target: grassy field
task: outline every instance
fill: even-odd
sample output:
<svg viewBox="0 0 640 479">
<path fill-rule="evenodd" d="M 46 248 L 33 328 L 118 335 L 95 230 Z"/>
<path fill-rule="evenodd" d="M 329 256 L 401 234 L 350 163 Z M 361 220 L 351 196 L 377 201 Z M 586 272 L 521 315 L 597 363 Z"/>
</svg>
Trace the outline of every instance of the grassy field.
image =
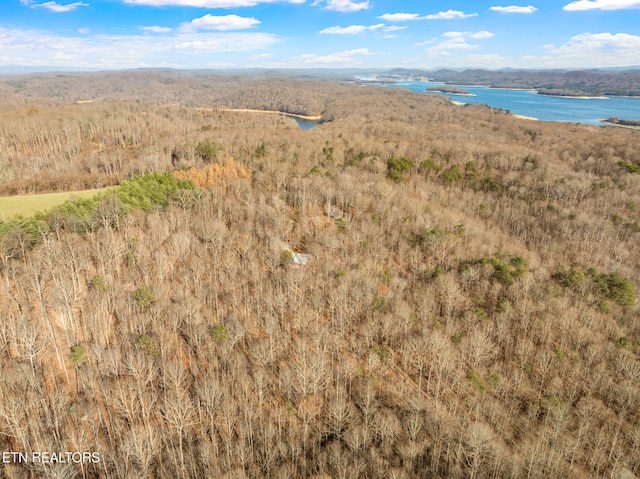
<svg viewBox="0 0 640 479">
<path fill-rule="evenodd" d="M 21 214 L 27 216 L 34 214 L 35 212 L 49 209 L 70 199 L 85 198 L 89 198 L 100 192 L 105 192 L 108 188 L 102 188 L 100 189 L 94 189 L 78 191 L 18 196 L 8 197 L 0 197 L 0 220 L 17 214 Z"/>
</svg>

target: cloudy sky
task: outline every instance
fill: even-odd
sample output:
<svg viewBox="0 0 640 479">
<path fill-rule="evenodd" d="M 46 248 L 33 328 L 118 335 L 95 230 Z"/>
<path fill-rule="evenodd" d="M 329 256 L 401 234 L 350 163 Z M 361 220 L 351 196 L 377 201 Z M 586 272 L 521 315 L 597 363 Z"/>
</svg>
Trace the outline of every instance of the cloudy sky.
<svg viewBox="0 0 640 479">
<path fill-rule="evenodd" d="M 199 68 L 248 67 L 404 67 L 411 68 L 460 67 L 577 68 L 640 65 L 640 0 L 534 0 L 515 4 L 497 1 L 381 0 L 0 0 L 0 65 L 51 66 L 102 69 L 150 67 Z"/>
</svg>

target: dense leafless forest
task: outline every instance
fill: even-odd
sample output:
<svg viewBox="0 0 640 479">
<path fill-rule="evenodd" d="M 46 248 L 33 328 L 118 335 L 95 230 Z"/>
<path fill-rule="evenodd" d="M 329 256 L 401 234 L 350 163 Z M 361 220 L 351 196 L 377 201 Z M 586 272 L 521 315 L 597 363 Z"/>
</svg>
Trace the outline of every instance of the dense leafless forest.
<svg viewBox="0 0 640 479">
<path fill-rule="evenodd" d="M 328 81 L 150 72 L 5 77 L 0 79 L 0 195 L 11 195 L 120 185 L 112 193 L 26 218 L 6 218 L 0 224 L 0 450 L 11 451 L 99 451 L 100 461 L 56 463 L 2 461 L 2 476 L 10 478 L 267 478 L 632 478 L 640 476 L 640 325 L 636 294 L 640 272 L 640 133 L 625 129 L 521 120 L 484 106 L 457 107 L 442 97 Z M 222 108 L 253 108 L 322 115 L 323 123 L 303 131 L 291 117 L 226 111 Z M 154 201 L 129 200 L 145 193 Z"/>
</svg>

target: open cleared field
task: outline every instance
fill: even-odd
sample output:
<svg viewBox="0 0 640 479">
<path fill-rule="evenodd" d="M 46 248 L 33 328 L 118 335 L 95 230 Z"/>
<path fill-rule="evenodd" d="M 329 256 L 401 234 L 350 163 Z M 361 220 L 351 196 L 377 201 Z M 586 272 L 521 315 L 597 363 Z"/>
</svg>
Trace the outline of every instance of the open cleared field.
<svg viewBox="0 0 640 479">
<path fill-rule="evenodd" d="M 109 188 L 102 188 L 100 189 L 93 189 L 78 191 L 54 193 L 29 195 L 9 197 L 0 197 L 0 219 L 19 214 L 27 216 L 34 214 L 35 212 L 49 209 L 66 201 L 71 199 L 90 198 L 98 193 L 106 191 Z"/>
</svg>

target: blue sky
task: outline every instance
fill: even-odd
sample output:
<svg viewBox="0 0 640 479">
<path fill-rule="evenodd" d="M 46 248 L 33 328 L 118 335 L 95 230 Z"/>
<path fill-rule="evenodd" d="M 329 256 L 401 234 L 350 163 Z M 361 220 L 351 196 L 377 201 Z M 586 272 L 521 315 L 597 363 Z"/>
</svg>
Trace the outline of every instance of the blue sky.
<svg viewBox="0 0 640 479">
<path fill-rule="evenodd" d="M 640 65 L 640 0 L 536 0 L 514 3 L 508 1 L 370 0 L 0 0 L 0 65 L 51 66 L 99 69 L 116 69 L 146 67 L 199 68 L 399 67 L 432 69 L 436 67 L 533 68 L 581 68 Z"/>
</svg>

